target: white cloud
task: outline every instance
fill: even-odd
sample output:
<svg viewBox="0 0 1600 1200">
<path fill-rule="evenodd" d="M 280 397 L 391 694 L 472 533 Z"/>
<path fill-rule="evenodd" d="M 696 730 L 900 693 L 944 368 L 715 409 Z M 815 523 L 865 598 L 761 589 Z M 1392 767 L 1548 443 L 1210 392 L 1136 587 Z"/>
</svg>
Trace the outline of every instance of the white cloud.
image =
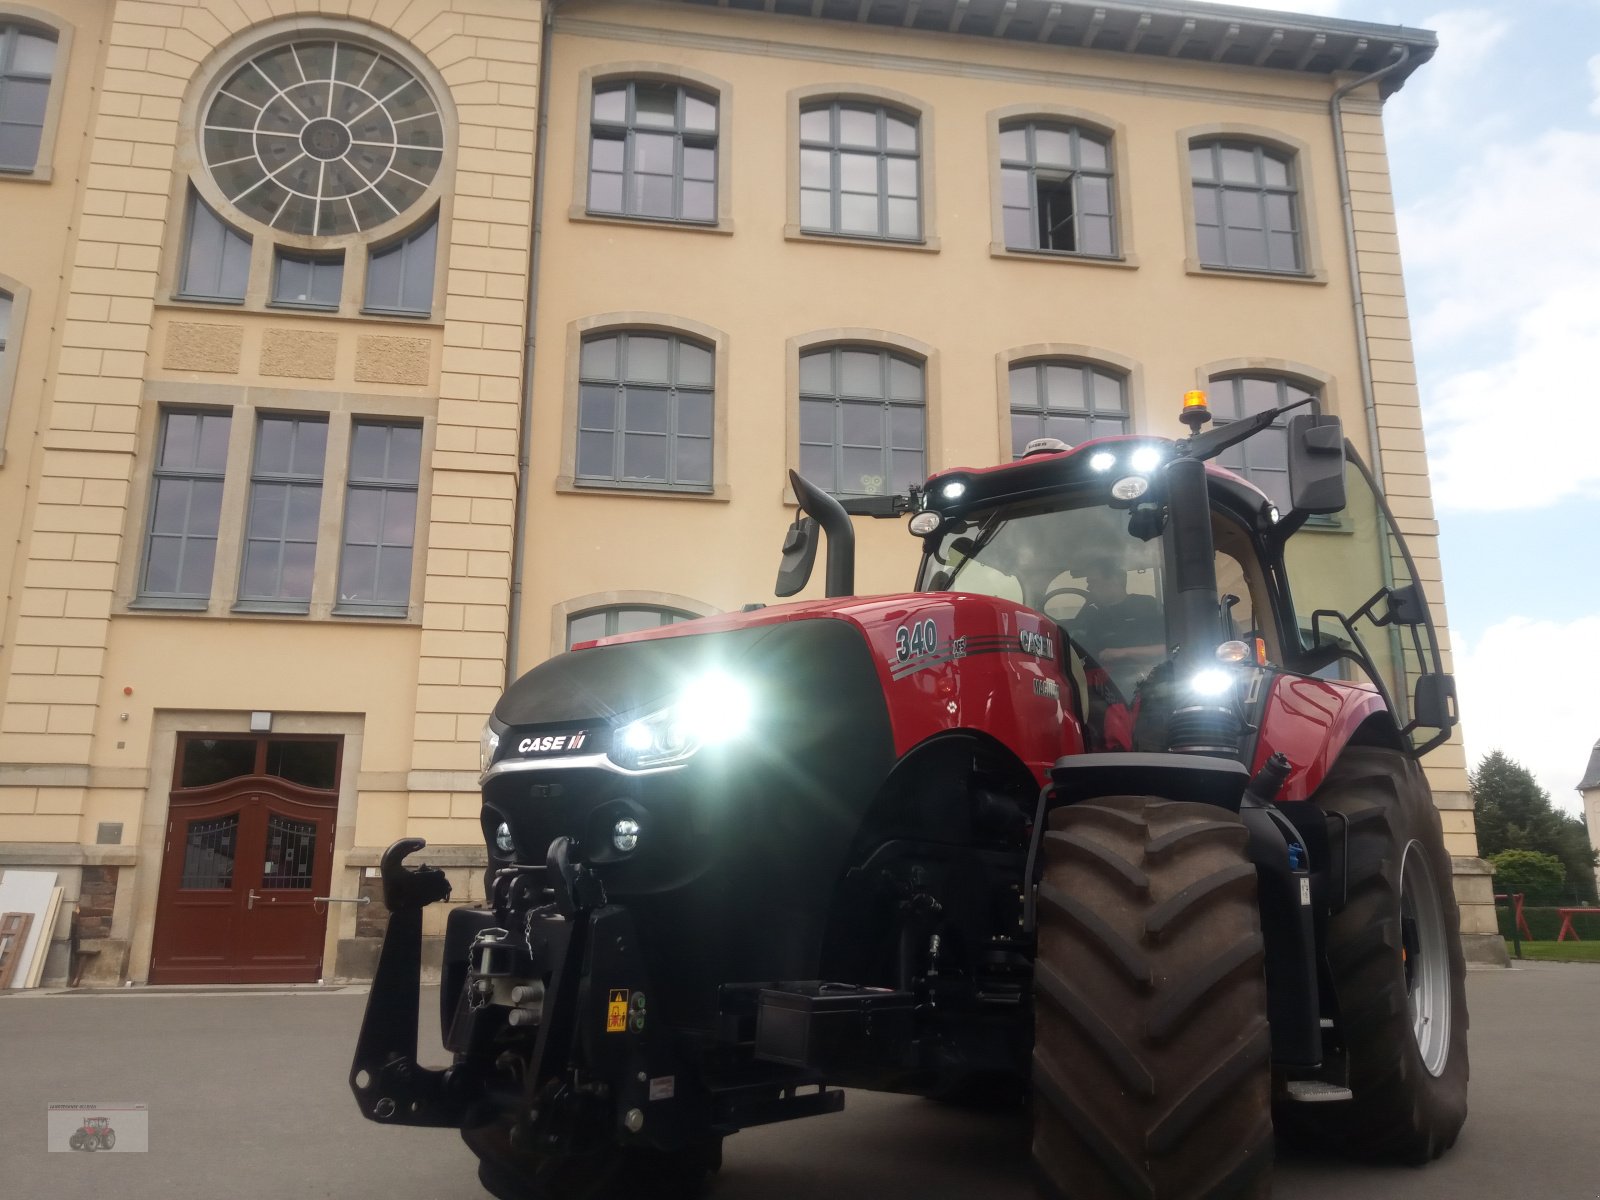
<svg viewBox="0 0 1600 1200">
<path fill-rule="evenodd" d="M 1442 509 L 1475 510 L 1539 507 L 1563 498 L 1600 493 L 1600 461 L 1575 437 L 1529 439 L 1534 452 L 1507 454 L 1507 431 L 1584 430 L 1593 421 L 1590 397 L 1600 341 L 1600 134 L 1551 130 L 1522 143 L 1486 146 L 1467 170 L 1400 214 L 1401 244 L 1413 286 L 1414 338 L 1425 383 L 1424 402 L 1436 499 Z M 1496 356 L 1485 362 L 1485 347 Z"/>
<path fill-rule="evenodd" d="M 1491 10 L 1471 8 L 1440 12 L 1421 23 L 1438 34 L 1439 48 L 1434 57 L 1412 76 L 1387 105 L 1386 125 L 1391 136 L 1400 143 L 1409 138 L 1446 136 L 1458 139 L 1480 136 L 1483 130 L 1499 123 L 1498 106 L 1482 104 L 1485 79 L 1493 74 L 1485 71 L 1493 53 L 1511 32 L 1512 20 Z M 1483 115 L 1474 120 L 1464 120 L 1464 115 L 1473 111 Z"/>
<path fill-rule="evenodd" d="M 1591 86 L 1596 94 L 1589 106 L 1590 113 L 1600 118 L 1600 53 L 1589 59 L 1587 64 Z"/>
<path fill-rule="evenodd" d="M 1575 790 L 1600 731 L 1600 704 L 1595 685 L 1600 678 L 1600 615 L 1561 622 L 1514 616 L 1495 625 L 1470 644 L 1456 636 L 1454 661 L 1468 762 L 1472 767 L 1497 748 L 1530 770 L 1558 807 L 1579 813 L 1582 805 Z"/>
</svg>

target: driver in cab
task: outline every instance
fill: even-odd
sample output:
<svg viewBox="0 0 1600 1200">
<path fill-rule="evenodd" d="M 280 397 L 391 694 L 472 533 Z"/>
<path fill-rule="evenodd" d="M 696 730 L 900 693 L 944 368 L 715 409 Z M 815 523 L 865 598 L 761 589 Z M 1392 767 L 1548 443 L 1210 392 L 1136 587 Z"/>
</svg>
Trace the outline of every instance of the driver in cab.
<svg viewBox="0 0 1600 1200">
<path fill-rule="evenodd" d="M 1128 592 L 1128 568 L 1114 558 L 1099 558 L 1083 565 L 1087 598 L 1080 612 L 1069 622 L 1069 635 L 1093 658 L 1115 676 L 1136 675 L 1165 657 L 1165 624 L 1160 602 L 1153 596 Z"/>
</svg>

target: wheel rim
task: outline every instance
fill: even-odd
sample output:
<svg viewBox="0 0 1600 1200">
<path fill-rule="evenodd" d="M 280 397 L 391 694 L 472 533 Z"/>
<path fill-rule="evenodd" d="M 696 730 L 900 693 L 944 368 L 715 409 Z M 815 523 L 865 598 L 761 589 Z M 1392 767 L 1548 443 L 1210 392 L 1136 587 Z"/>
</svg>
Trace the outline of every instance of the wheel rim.
<svg viewBox="0 0 1600 1200">
<path fill-rule="evenodd" d="M 1401 873 L 1401 913 L 1409 1008 L 1414 1034 L 1424 1066 L 1434 1076 L 1440 1075 L 1448 1062 L 1452 1003 L 1448 940 L 1438 890 L 1423 847 L 1414 840 L 1406 846 Z"/>
</svg>

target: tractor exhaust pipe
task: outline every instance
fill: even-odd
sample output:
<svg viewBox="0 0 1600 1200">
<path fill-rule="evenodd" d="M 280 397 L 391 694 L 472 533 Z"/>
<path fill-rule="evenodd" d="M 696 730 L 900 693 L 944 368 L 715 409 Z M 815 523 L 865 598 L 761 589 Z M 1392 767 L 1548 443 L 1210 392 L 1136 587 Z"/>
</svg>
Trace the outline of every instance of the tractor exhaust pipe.
<svg viewBox="0 0 1600 1200">
<path fill-rule="evenodd" d="M 852 521 L 840 503 L 825 491 L 808 481 L 796 471 L 791 470 L 789 474 L 791 485 L 802 512 L 814 520 L 826 536 L 827 553 L 826 566 L 826 593 L 828 597 L 854 595 L 855 536 Z M 787 592 L 780 590 L 779 595 L 791 595 L 800 590 L 805 581 L 801 579 L 799 585 Z M 810 563 L 805 564 L 805 573 L 809 575 Z M 797 519 L 796 527 L 805 523 Z"/>
</svg>

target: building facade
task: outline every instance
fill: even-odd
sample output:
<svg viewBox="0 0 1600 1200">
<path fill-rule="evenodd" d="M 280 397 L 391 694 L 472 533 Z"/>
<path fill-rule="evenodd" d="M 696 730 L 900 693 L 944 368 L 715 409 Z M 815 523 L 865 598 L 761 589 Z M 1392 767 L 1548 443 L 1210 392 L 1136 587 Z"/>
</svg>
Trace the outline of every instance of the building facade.
<svg viewBox="0 0 1600 1200">
<path fill-rule="evenodd" d="M 924 0 L 512 4 L 507 0 L 83 0 L 37 8 L 0 3 L 0 212 L 35 235 L 0 252 L 0 292 L 10 300 L 0 372 L 0 573 L 0 866 L 56 870 L 67 895 L 47 976 L 159 982 L 349 978 L 369 973 L 380 923 L 371 868 L 392 839 L 420 835 L 471 901 L 482 861 L 475 781 L 479 729 L 505 680 L 576 640 L 769 601 L 793 467 L 844 496 L 898 491 L 936 469 L 1003 462 L 1029 438 L 1133 431 L 1175 435 L 1181 393 L 1205 386 L 1221 418 L 1306 393 L 1335 415 L 1379 474 L 1443 633 L 1445 613 L 1382 127 L 1382 98 L 1433 52 L 1427 32 L 1169 4 Z M 1457 866 L 1468 943 L 1484 956 L 1499 946 L 1457 740 L 1425 759 Z M 905 590 L 916 558 L 899 523 L 860 521 L 860 591 Z M 1269 452 L 1236 464 L 1272 494 L 1283 479 Z"/>
</svg>

